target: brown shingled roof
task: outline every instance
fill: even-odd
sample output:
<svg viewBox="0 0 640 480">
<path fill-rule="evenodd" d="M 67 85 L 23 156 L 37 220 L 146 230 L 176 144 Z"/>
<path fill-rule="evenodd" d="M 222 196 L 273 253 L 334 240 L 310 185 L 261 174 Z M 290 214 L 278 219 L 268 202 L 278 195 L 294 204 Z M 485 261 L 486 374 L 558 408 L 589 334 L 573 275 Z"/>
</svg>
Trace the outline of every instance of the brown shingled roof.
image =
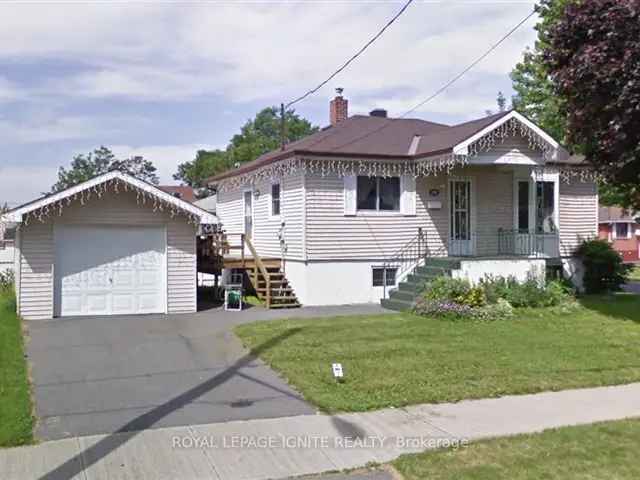
<svg viewBox="0 0 640 480">
<path fill-rule="evenodd" d="M 319 156 L 384 158 L 399 160 L 423 157 L 451 151 L 457 145 L 511 112 L 507 111 L 475 120 L 451 126 L 418 119 L 398 119 L 382 117 L 355 115 L 342 122 L 324 129 L 286 146 L 284 150 L 277 150 L 269 152 L 250 162 L 211 178 L 207 181 L 213 182 L 243 174 L 280 160 L 298 155 L 314 155 Z M 409 151 L 415 136 L 420 137 L 415 153 Z"/>
<path fill-rule="evenodd" d="M 615 206 L 602 206 L 602 204 L 599 208 L 599 217 L 598 219 L 599 223 L 630 223 L 628 222 L 635 223 L 635 218 L 640 215 L 640 213 L 635 214 L 628 210 Z"/>
</svg>

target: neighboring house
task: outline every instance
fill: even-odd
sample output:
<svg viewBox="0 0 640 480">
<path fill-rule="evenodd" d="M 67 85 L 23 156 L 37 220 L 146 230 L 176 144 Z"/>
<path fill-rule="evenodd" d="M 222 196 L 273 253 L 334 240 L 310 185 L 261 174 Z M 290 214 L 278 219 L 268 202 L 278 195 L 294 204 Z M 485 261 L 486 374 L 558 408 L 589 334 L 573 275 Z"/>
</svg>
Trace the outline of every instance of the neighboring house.
<svg viewBox="0 0 640 480">
<path fill-rule="evenodd" d="M 636 262 L 640 261 L 640 224 L 637 220 L 640 214 L 633 214 L 626 210 L 619 207 L 607 207 L 601 206 L 599 210 L 599 237 L 612 243 L 613 248 L 620 253 L 626 262 Z"/>
<path fill-rule="evenodd" d="M 193 203 L 203 209 L 213 214 L 216 214 L 217 197 L 215 194 L 199 200 L 194 201 Z"/>
<path fill-rule="evenodd" d="M 571 156 L 550 136 L 517 112 L 511 111 L 452 126 L 415 119 L 388 119 L 385 110 L 373 110 L 369 116 L 347 116 L 348 100 L 339 95 L 330 104 L 331 126 L 209 180 L 209 185 L 217 190 L 216 214 L 230 239 L 244 233 L 260 256 L 284 260 L 287 278 L 302 305 L 342 304 L 378 301 L 411 271 L 423 257 L 455 257 L 456 274 L 476 281 L 488 274 L 524 278 L 531 273 L 541 277 L 549 264 L 562 265 L 569 275 L 579 274 L 579 263 L 571 255 L 582 240 L 597 236 L 597 190 L 592 176 L 579 159 Z"/>
<path fill-rule="evenodd" d="M 15 229 L 7 227 L 0 222 L 0 272 L 4 272 L 8 270 L 13 270 L 14 266 L 14 241 Z"/>
<path fill-rule="evenodd" d="M 190 203 L 195 203 L 196 199 L 195 193 L 192 187 L 188 186 L 159 186 L 158 188 L 163 191 L 172 195 L 177 198 L 181 199 Z"/>
<path fill-rule="evenodd" d="M 49 195 L 12 210 L 0 218 L 3 222 L 17 224 L 15 267 L 18 311 L 25 319 L 46 319 L 60 316 L 195 312 L 197 307 L 196 290 L 196 235 L 201 224 L 217 224 L 216 217 L 190 203 L 145 182 L 119 172 L 110 172 L 58 193 Z"/>
</svg>

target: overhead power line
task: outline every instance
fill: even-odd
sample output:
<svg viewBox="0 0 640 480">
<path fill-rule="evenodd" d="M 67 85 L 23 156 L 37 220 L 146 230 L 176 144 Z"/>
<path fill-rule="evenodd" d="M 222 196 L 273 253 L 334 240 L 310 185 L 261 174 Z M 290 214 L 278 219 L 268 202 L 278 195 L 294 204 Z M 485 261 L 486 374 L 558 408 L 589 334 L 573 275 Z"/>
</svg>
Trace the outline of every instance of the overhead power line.
<svg viewBox="0 0 640 480">
<path fill-rule="evenodd" d="M 532 17 L 537 12 L 534 10 L 525 17 L 479 57 L 457 75 L 424 100 L 402 114 L 399 118 L 403 118 L 429 102 L 438 96 L 459 80 L 474 67 L 489 55 Z M 380 127 L 374 130 L 343 144 L 335 146 L 332 150 L 344 147 L 380 132 L 389 126 L 391 122 L 386 122 Z M 322 140 L 327 139 L 324 136 Z"/>
<path fill-rule="evenodd" d="M 395 16 L 388 21 L 377 34 L 373 37 L 359 50 L 326 79 L 318 85 L 301 96 L 291 101 L 285 105 L 286 109 L 297 103 L 303 100 L 316 92 L 344 70 L 354 61 L 386 31 L 405 11 L 414 0 L 408 0 Z"/>
<path fill-rule="evenodd" d="M 534 15 L 536 14 L 536 10 L 534 10 L 530 13 L 517 24 L 499 40 L 495 43 L 485 52 L 457 75 L 427 98 L 416 105 L 409 110 L 402 114 L 400 118 L 402 118 L 420 108 L 438 96 L 455 83 L 478 64 L 488 56 L 499 46 L 514 33 Z"/>
</svg>

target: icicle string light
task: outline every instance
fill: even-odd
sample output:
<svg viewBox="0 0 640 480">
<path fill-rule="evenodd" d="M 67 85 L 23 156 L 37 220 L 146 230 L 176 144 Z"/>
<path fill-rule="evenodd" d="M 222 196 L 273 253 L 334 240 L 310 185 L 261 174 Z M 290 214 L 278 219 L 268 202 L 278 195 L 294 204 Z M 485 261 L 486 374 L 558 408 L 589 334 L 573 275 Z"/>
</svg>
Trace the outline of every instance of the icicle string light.
<svg viewBox="0 0 640 480">
<path fill-rule="evenodd" d="M 43 223 L 50 217 L 55 214 L 59 217 L 63 215 L 65 208 L 72 206 L 75 202 L 84 205 L 93 198 L 101 199 L 106 194 L 110 192 L 117 195 L 123 192 L 135 191 L 137 204 L 142 205 L 151 204 L 153 212 L 167 212 L 171 218 L 180 215 L 187 216 L 189 224 L 200 225 L 200 217 L 190 212 L 179 207 L 173 203 L 166 201 L 147 191 L 137 188 L 118 178 L 114 178 L 78 192 L 51 204 L 47 204 L 40 208 L 24 214 L 23 222 L 26 225 L 33 221 L 38 221 Z"/>
<path fill-rule="evenodd" d="M 300 174 L 315 174 L 325 177 L 331 175 L 344 176 L 378 176 L 387 177 L 405 175 L 410 175 L 414 177 L 431 176 L 444 172 L 448 174 L 456 167 L 467 165 L 471 159 L 482 153 L 488 152 L 508 138 L 517 136 L 525 139 L 531 149 L 541 152 L 544 163 L 551 160 L 555 149 L 532 129 L 516 119 L 512 118 L 471 144 L 466 155 L 448 153 L 417 160 L 386 160 L 316 159 L 303 157 L 286 159 L 247 173 L 224 179 L 218 183 L 218 190 L 223 192 L 237 190 L 247 185 L 253 185 L 265 182 L 273 182 L 285 176 Z M 595 181 L 599 178 L 591 169 L 581 166 L 573 166 L 561 167 L 557 166 L 553 171 L 558 172 L 562 180 L 567 183 L 576 178 L 583 182 Z M 540 168 L 548 168 L 543 164 Z"/>
</svg>

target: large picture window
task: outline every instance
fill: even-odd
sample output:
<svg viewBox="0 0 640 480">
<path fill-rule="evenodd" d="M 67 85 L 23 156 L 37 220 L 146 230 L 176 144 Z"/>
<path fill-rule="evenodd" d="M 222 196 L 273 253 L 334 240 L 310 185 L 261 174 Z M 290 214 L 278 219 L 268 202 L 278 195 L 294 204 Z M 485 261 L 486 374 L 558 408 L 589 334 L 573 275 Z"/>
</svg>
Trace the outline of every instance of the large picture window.
<svg viewBox="0 0 640 480">
<path fill-rule="evenodd" d="M 357 210 L 384 211 L 400 211 L 400 181 L 399 177 L 376 177 L 358 176 L 357 181 Z"/>
</svg>

